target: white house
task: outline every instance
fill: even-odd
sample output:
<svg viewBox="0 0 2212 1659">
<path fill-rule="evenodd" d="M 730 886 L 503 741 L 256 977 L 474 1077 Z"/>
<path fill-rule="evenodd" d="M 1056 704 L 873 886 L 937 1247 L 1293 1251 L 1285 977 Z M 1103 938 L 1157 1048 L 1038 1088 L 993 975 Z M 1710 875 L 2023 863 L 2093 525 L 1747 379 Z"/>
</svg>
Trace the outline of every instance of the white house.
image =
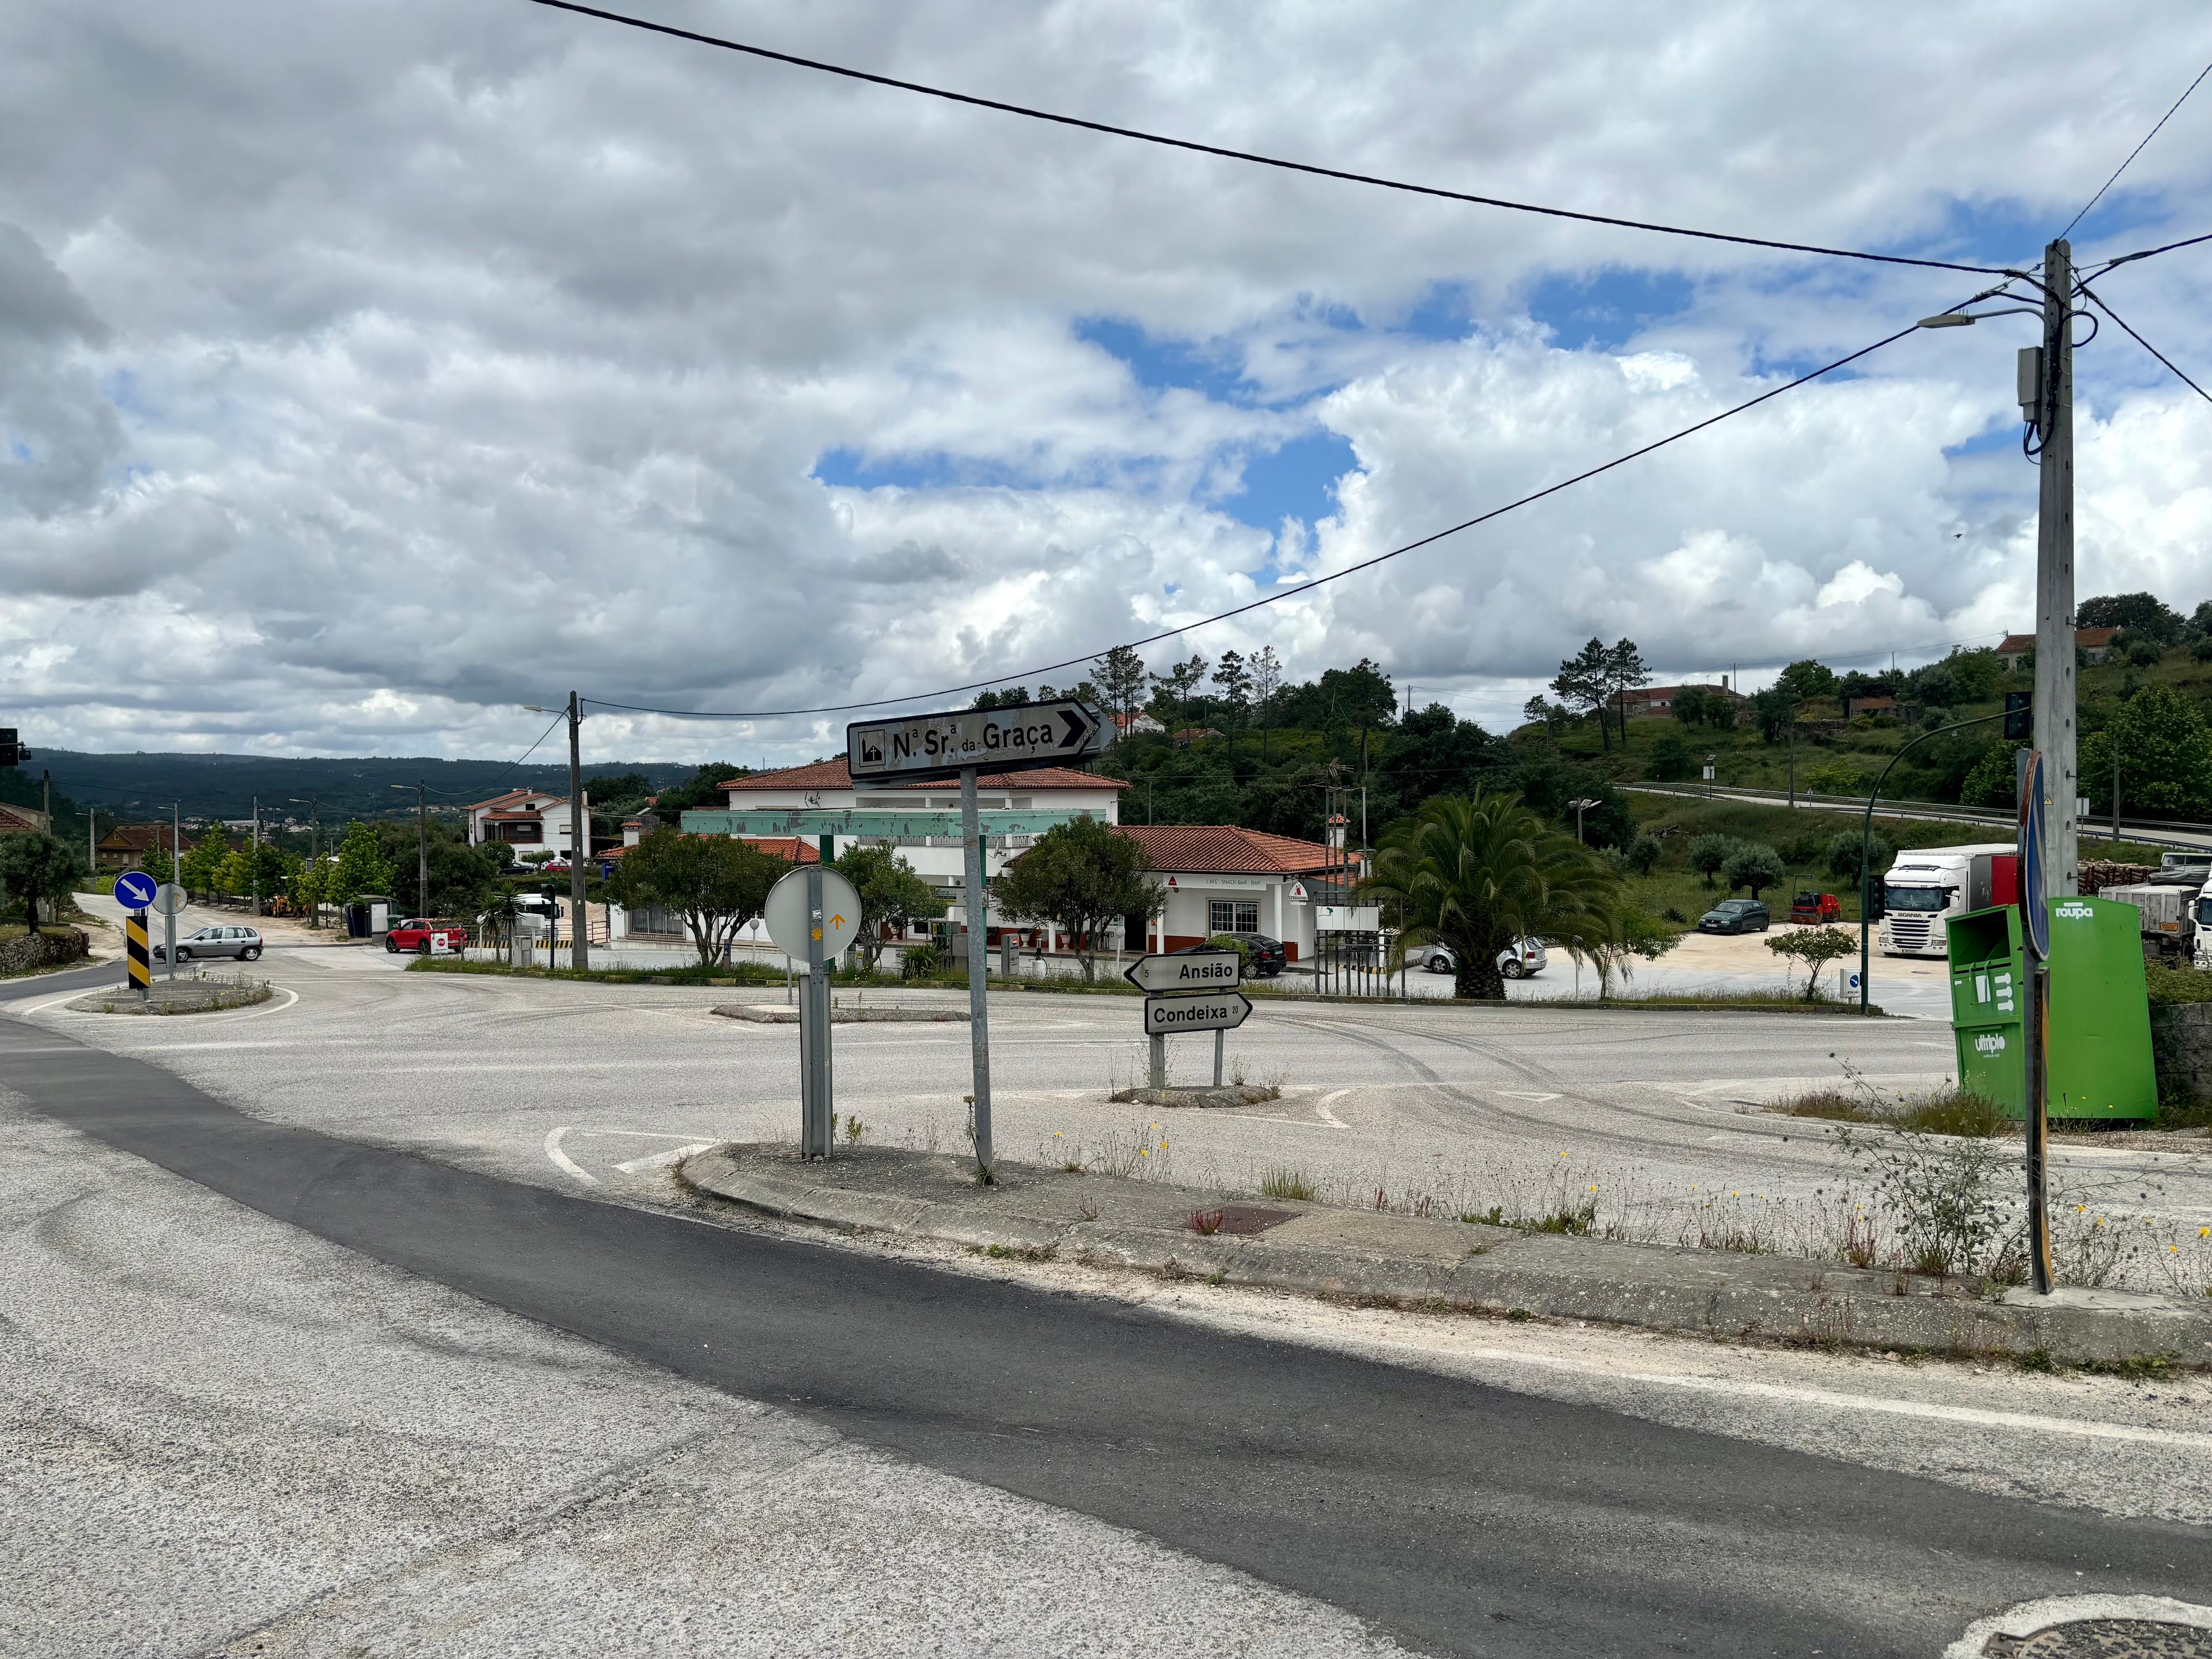
<svg viewBox="0 0 2212 1659">
<path fill-rule="evenodd" d="M 1324 845 L 1235 826 L 1121 826 L 1121 832 L 1144 847 L 1168 892 L 1165 908 L 1152 925 L 1150 948 L 1158 951 L 1181 949 L 1219 933 L 1258 933 L 1283 941 L 1289 961 L 1312 959 L 1317 914 L 1360 869 L 1346 866 L 1344 853 Z"/>
<path fill-rule="evenodd" d="M 501 840 L 513 845 L 519 853 L 568 852 L 570 848 L 570 816 L 568 798 L 527 789 L 517 789 L 468 806 L 469 839 L 472 845 Z"/>
</svg>

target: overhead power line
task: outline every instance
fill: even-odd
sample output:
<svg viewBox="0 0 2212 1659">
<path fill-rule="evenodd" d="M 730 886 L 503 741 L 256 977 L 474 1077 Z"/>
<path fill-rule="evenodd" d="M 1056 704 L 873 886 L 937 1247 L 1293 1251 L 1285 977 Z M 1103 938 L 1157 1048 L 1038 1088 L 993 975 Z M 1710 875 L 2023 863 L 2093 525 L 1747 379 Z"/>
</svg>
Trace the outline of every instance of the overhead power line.
<svg viewBox="0 0 2212 1659">
<path fill-rule="evenodd" d="M 1757 237 L 1608 216 L 1418 184 L 1169 136 L 889 76 L 563 0 L 531 0 L 532 3 L 808 70 L 1066 127 L 1288 172 L 1409 194 L 1565 220 L 1752 247 L 1899 265 L 2001 276 L 2016 275 L 2008 268 L 1957 263 Z"/>
<path fill-rule="evenodd" d="M 1567 489 L 1686 439 L 1863 359 L 1916 331 L 1917 322 L 1842 357 L 1683 428 L 1455 525 L 1347 567 L 1202 619 L 1180 624 L 1126 643 L 1139 647 L 1169 640 L 1316 590 L 1482 525 Z M 1094 652 L 1051 664 L 903 696 L 824 706 L 744 711 L 690 710 L 619 703 L 589 696 L 581 701 L 603 708 L 679 718 L 730 720 L 761 720 L 857 712 L 944 698 L 1090 664 L 1100 653 Z M 2004 284 L 1951 307 L 1954 312 L 1998 295 Z"/>
<path fill-rule="evenodd" d="M 2212 64 L 2208 64 L 2165 113 L 2059 234 L 2060 240 L 2065 238 L 2112 186 L 2208 76 L 2212 74 Z"/>
<path fill-rule="evenodd" d="M 2079 291 L 2133 338 L 2178 378 L 2209 403 L 2212 403 L 2212 396 L 2114 312 L 2100 296 L 2082 284 Z"/>
<path fill-rule="evenodd" d="M 2160 246 L 2118 257 L 2105 262 L 2084 280 L 2093 280 L 2121 265 L 2188 246 L 2212 241 L 2212 233 L 2206 233 Z"/>
</svg>

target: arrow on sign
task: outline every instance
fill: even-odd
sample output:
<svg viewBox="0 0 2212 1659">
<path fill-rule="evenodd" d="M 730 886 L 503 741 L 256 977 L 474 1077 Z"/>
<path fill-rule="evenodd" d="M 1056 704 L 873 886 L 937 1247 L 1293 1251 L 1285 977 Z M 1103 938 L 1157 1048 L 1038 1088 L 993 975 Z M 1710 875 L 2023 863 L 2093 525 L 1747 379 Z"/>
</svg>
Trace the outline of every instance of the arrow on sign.
<svg viewBox="0 0 2212 1659">
<path fill-rule="evenodd" d="M 842 927 L 844 924 L 846 917 L 841 913 L 832 916 L 830 920 L 832 927 Z"/>
</svg>

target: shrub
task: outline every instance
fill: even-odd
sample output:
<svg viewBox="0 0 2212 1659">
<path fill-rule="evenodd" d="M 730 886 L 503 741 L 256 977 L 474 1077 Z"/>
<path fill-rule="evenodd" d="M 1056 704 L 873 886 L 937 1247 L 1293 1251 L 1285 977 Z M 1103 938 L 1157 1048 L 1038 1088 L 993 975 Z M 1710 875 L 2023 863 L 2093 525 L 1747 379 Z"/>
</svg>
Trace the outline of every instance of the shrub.
<svg viewBox="0 0 2212 1659">
<path fill-rule="evenodd" d="M 2194 660 L 2199 663 L 2212 661 L 2212 635 L 2206 635 L 2197 639 L 2190 647 L 2191 655 Z"/>
<path fill-rule="evenodd" d="M 1778 852 L 1762 843 L 1738 842 L 1723 866 L 1722 876 L 1730 890 L 1747 887 L 1755 899 L 1763 888 L 1780 883 L 1786 876 L 1786 867 Z"/>
<path fill-rule="evenodd" d="M 1717 833 L 1709 833 L 1694 837 L 1688 845 L 1686 856 L 1691 867 L 1705 877 L 1707 888 L 1713 886 L 1714 878 L 1721 871 L 1737 845 L 1733 837 Z"/>
<path fill-rule="evenodd" d="M 1317 1202 L 1319 1196 L 1318 1186 L 1314 1178 L 1302 1171 L 1285 1168 L 1271 1168 L 1264 1172 L 1259 1184 L 1261 1194 L 1271 1198 Z"/>
<path fill-rule="evenodd" d="M 905 981 L 934 978 L 940 973 L 942 963 L 940 953 L 933 945 L 918 944 L 906 946 L 902 956 L 901 975 Z"/>
<path fill-rule="evenodd" d="M 1887 869 L 1893 855 L 1893 849 L 1879 833 L 1873 835 L 1863 843 L 1861 832 L 1845 831 L 1836 834 L 1826 845 L 1826 863 L 1829 873 L 1839 880 L 1856 884 L 1860 878 L 1863 846 L 1871 870 L 1876 875 Z"/>
<path fill-rule="evenodd" d="M 1633 838 L 1626 852 L 1626 863 L 1640 875 L 1649 877 L 1662 856 L 1662 843 L 1650 833 L 1639 833 Z"/>
</svg>

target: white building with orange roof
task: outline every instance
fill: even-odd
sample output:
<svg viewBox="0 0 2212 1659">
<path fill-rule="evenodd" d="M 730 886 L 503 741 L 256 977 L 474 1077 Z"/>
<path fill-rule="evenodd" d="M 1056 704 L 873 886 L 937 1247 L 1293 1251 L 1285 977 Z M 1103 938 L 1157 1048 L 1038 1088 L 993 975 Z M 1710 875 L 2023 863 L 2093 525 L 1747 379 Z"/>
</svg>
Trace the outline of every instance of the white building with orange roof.
<svg viewBox="0 0 2212 1659">
<path fill-rule="evenodd" d="M 566 854 L 570 849 L 569 798 L 546 792 L 519 788 L 467 806 L 471 844 L 504 841 L 514 848 L 518 854 L 556 852 Z"/>
</svg>

